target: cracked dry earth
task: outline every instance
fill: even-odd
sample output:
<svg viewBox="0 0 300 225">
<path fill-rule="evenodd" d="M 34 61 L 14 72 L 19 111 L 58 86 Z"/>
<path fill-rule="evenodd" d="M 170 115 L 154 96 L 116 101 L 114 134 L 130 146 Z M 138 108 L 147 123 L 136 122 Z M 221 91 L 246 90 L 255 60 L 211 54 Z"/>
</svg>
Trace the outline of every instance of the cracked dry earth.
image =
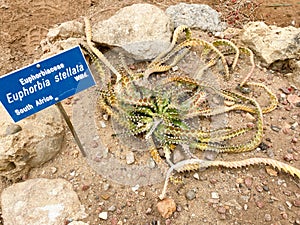
<svg viewBox="0 0 300 225">
<path fill-rule="evenodd" d="M 83 221 L 92 224 L 186 224 L 192 225 L 206 224 L 300 224 L 300 197 L 299 180 L 283 173 L 278 173 L 263 166 L 250 167 L 239 169 L 211 168 L 207 170 L 195 173 L 185 174 L 183 179 L 184 184 L 176 185 L 170 184 L 167 195 L 174 199 L 177 205 L 177 211 L 168 219 L 163 219 L 156 209 L 158 198 L 163 186 L 162 182 L 151 185 L 140 187 L 136 190 L 129 186 L 118 184 L 97 174 L 80 154 L 70 132 L 67 132 L 64 148 L 56 157 L 39 168 L 32 169 L 27 179 L 39 177 L 52 178 L 62 177 L 69 181 L 77 193 L 89 216 Z M 41 0 L 33 1 L 26 0 L 8 1 L 0 0 L 0 48 L 1 52 L 0 73 L 2 75 L 33 62 L 33 60 L 40 57 L 39 41 L 44 37 L 48 29 L 55 24 L 74 19 L 84 15 L 92 15 L 97 7 L 101 8 L 100 13 L 93 15 L 105 20 L 119 9 L 139 1 L 76 1 L 72 0 L 60 1 L 56 0 L 52 1 Z M 300 111 L 298 107 L 293 107 L 283 98 L 276 110 L 264 116 L 265 125 L 263 143 L 258 150 L 247 153 L 230 155 L 224 154 L 216 156 L 221 160 L 237 160 L 253 157 L 270 157 L 290 164 L 298 168 L 300 167 L 300 128 L 298 124 L 300 119 Z M 278 1 L 263 1 L 253 16 L 253 19 L 263 20 L 267 23 L 287 26 L 293 23 L 299 28 L 299 1 L 285 1 L 285 6 L 270 7 Z M 257 68 L 253 80 L 265 83 L 277 96 L 289 95 L 296 91 L 283 73 Z M 221 12 L 227 9 L 221 1 L 193 1 L 193 3 L 207 3 Z M 164 9 L 168 6 L 177 3 L 176 1 L 146 1 Z M 71 115 L 74 100 L 68 99 L 62 103 Z M 108 211 L 108 220 L 101 220 L 98 215 L 104 211 Z M 1 190 L 11 184 L 7 182 L 1 182 Z"/>
</svg>

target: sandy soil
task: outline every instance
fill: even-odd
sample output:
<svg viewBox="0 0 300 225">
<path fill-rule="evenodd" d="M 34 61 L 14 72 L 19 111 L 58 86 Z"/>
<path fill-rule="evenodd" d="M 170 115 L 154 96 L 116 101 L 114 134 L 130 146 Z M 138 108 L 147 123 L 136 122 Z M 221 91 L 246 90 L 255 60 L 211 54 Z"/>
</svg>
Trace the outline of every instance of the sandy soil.
<svg viewBox="0 0 300 225">
<path fill-rule="evenodd" d="M 74 141 L 70 132 L 68 132 L 63 150 L 58 156 L 40 168 L 33 169 L 25 179 L 39 177 L 52 178 L 63 177 L 71 182 L 87 212 L 89 216 L 84 221 L 93 224 L 185 224 L 193 225 L 204 224 L 300 224 L 300 210 L 299 206 L 300 196 L 299 181 L 286 174 L 280 173 L 275 176 L 270 176 L 266 171 L 264 166 L 258 166 L 235 170 L 216 168 L 200 172 L 200 180 L 195 179 L 192 174 L 185 174 L 183 185 L 170 185 L 168 195 L 174 199 L 177 205 L 177 210 L 170 219 L 163 219 L 157 211 L 156 205 L 163 183 L 158 183 L 141 187 L 135 192 L 128 186 L 118 184 L 96 173 L 81 155 Z M 0 0 L 0 48 L 1 52 L 0 61 L 0 74 L 2 75 L 33 62 L 41 56 L 41 51 L 38 46 L 40 41 L 46 34 L 48 29 L 58 23 L 75 19 L 83 15 L 92 15 L 99 20 L 107 18 L 123 7 L 138 2 L 145 2 L 154 4 L 163 9 L 179 1 L 176 0 L 140 1 L 127 0 L 123 1 L 67 0 L 63 1 L 55 0 L 51 1 L 43 0 L 32 1 L 26 0 Z M 267 157 L 273 154 L 275 159 L 284 161 L 289 153 L 293 158 L 290 163 L 296 167 L 300 168 L 299 126 L 286 132 L 286 128 L 299 121 L 300 116 L 299 109 L 291 107 L 285 102 L 281 102 L 277 110 L 264 116 L 265 124 L 265 134 L 263 142 L 269 147 L 267 151 L 256 151 L 246 154 L 217 156 L 223 160 L 241 159 L 256 156 Z M 293 25 L 299 28 L 300 16 L 300 5 L 298 0 L 286 0 L 282 2 L 274 0 L 262 0 L 256 5 L 251 4 L 243 5 L 238 3 L 243 1 L 205 1 L 186 1 L 190 3 L 206 3 L 221 12 L 224 20 L 230 23 L 230 26 L 240 26 L 248 20 L 262 20 L 269 24 L 275 24 L 279 26 Z M 282 73 L 257 69 L 255 80 L 266 83 L 278 96 L 283 93 L 281 89 L 287 90 L 291 85 Z M 74 100 L 68 99 L 62 103 L 71 114 Z M 190 190 L 195 190 L 196 198 L 188 201 L 185 195 Z M 107 220 L 101 220 L 98 216 L 101 211 L 109 211 L 109 216 Z M 271 129 L 271 125 L 277 126 L 281 129 L 277 132 Z M 219 199 L 212 198 L 212 193 L 218 193 Z M 10 183 L 1 183 L 1 190 Z M 97 8 L 102 10 L 95 14 Z"/>
</svg>

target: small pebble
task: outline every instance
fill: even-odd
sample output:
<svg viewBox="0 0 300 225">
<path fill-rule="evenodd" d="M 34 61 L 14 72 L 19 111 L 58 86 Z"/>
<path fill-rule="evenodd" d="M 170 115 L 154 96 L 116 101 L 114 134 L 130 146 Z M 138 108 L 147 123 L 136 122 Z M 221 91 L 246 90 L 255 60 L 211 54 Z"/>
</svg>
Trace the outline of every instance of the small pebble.
<svg viewBox="0 0 300 225">
<path fill-rule="evenodd" d="M 291 208 L 293 204 L 289 201 L 286 201 L 286 206 L 287 204 L 288 208 Z"/>
<path fill-rule="evenodd" d="M 155 161 L 151 158 L 150 157 L 148 164 L 149 168 L 153 169 L 157 166 L 156 165 Z"/>
<path fill-rule="evenodd" d="M 282 93 L 281 93 L 279 97 L 279 102 L 284 104 L 288 104 L 287 103 L 286 97 L 286 94 Z M 282 102 L 286 102 L 286 103 L 284 103 Z"/>
<path fill-rule="evenodd" d="M 290 128 L 293 130 L 295 130 L 298 126 L 299 125 L 298 122 L 296 122 L 292 124 Z"/>
<path fill-rule="evenodd" d="M 126 163 L 129 165 L 134 163 L 135 161 L 134 153 L 132 152 L 130 152 L 126 154 Z"/>
<path fill-rule="evenodd" d="M 211 184 L 216 184 L 218 181 L 216 179 L 212 178 L 209 180 Z"/>
<path fill-rule="evenodd" d="M 300 97 L 296 95 L 292 94 L 287 96 L 287 101 L 292 104 L 294 105 L 300 102 Z"/>
<path fill-rule="evenodd" d="M 54 174 L 57 172 L 57 168 L 55 167 L 50 167 L 51 173 Z"/>
<path fill-rule="evenodd" d="M 217 153 L 212 151 L 205 151 L 204 153 L 204 157 L 206 160 L 210 160 L 211 161 L 215 160 L 215 159 L 217 155 Z"/>
<path fill-rule="evenodd" d="M 108 210 L 108 211 L 113 212 L 116 210 L 116 206 L 113 205 L 109 207 Z"/>
<path fill-rule="evenodd" d="M 264 202 L 259 200 L 260 201 L 256 201 L 255 203 L 257 207 L 261 209 L 262 208 L 264 207 L 265 203 Z"/>
<path fill-rule="evenodd" d="M 299 140 L 295 137 L 293 137 L 291 141 L 293 142 L 291 143 L 297 143 L 298 141 Z"/>
<path fill-rule="evenodd" d="M 256 189 L 258 192 L 262 192 L 263 191 L 263 187 L 259 185 L 258 186 L 257 184 Z"/>
<path fill-rule="evenodd" d="M 211 205 L 217 204 L 221 201 L 218 199 L 208 199 L 208 203 L 213 204 Z"/>
<path fill-rule="evenodd" d="M 192 200 L 196 198 L 196 194 L 194 190 L 191 190 L 187 191 L 185 195 L 188 200 Z"/>
<path fill-rule="evenodd" d="M 179 204 L 176 208 L 177 213 L 178 212 L 181 212 L 182 210 L 182 208 Z"/>
<path fill-rule="evenodd" d="M 296 207 L 300 207 L 300 199 L 297 199 L 293 201 L 293 205 Z"/>
<path fill-rule="evenodd" d="M 262 187 L 264 191 L 268 192 L 269 191 L 269 187 L 265 185 L 262 186 L 264 187 Z"/>
<path fill-rule="evenodd" d="M 146 212 L 145 212 L 147 215 L 151 213 L 152 211 L 152 209 L 151 208 L 147 208 Z"/>
<path fill-rule="evenodd" d="M 235 104 L 235 102 L 231 101 L 224 100 L 224 104 L 227 106 L 231 106 Z"/>
<path fill-rule="evenodd" d="M 249 202 L 250 196 L 248 195 L 241 195 L 240 197 L 243 201 L 248 202 Z"/>
<path fill-rule="evenodd" d="M 244 179 L 242 178 L 237 178 L 236 181 L 237 184 L 241 184 L 244 183 Z"/>
<path fill-rule="evenodd" d="M 107 220 L 108 218 L 108 212 L 102 212 L 100 213 L 99 214 L 99 218 L 103 220 Z"/>
<path fill-rule="evenodd" d="M 110 185 L 106 183 L 104 183 L 103 186 L 103 190 L 106 191 L 109 189 Z"/>
<path fill-rule="evenodd" d="M 250 189 L 253 183 L 253 179 L 250 177 L 246 177 L 244 181 L 245 184 L 248 189 Z"/>
<path fill-rule="evenodd" d="M 136 66 L 134 64 L 130 64 L 128 67 L 132 70 L 136 70 Z"/>
<path fill-rule="evenodd" d="M 272 169 L 274 168 L 270 166 L 266 166 L 265 169 L 267 173 L 271 176 L 277 176 L 278 174 L 278 172 L 274 169 Z"/>
<path fill-rule="evenodd" d="M 71 177 L 72 175 L 72 177 L 76 175 L 76 171 L 75 170 L 71 170 L 70 175 Z"/>
<path fill-rule="evenodd" d="M 6 5 L 4 1 L 0 2 L 5 4 L 1 4 L 0 7 L 2 9 L 9 9 L 9 5 L 7 3 Z"/>
<path fill-rule="evenodd" d="M 140 187 L 140 185 L 138 184 L 136 185 L 135 186 L 131 188 L 133 192 L 137 192 Z"/>
<path fill-rule="evenodd" d="M 100 123 L 101 128 L 106 128 L 106 126 L 105 122 L 101 120 Z"/>
<path fill-rule="evenodd" d="M 119 220 L 115 217 L 113 217 L 112 219 L 111 217 L 110 223 L 111 221 L 111 225 L 117 225 L 118 221 Z"/>
<path fill-rule="evenodd" d="M 247 122 L 249 123 L 246 123 L 246 126 L 249 128 L 254 128 L 255 126 L 255 124 L 251 122 Z"/>
<path fill-rule="evenodd" d="M 98 145 L 97 141 L 92 141 L 91 144 L 91 148 L 97 148 L 98 146 Z"/>
<path fill-rule="evenodd" d="M 99 196 L 104 200 L 108 200 L 110 198 L 110 194 L 108 193 L 103 193 Z"/>
<path fill-rule="evenodd" d="M 166 219 L 165 224 L 166 225 L 171 225 L 171 220 L 170 219 Z"/>
<path fill-rule="evenodd" d="M 212 192 L 211 194 L 211 198 L 214 199 L 219 199 L 219 194 L 216 192 Z"/>
<path fill-rule="evenodd" d="M 288 153 L 286 154 L 285 154 L 283 158 L 284 158 L 285 161 L 289 162 L 293 160 L 293 154 L 289 153 Z"/>
<path fill-rule="evenodd" d="M 251 121 L 255 121 L 257 119 L 249 113 L 246 113 L 245 117 L 249 120 Z"/>
<path fill-rule="evenodd" d="M 6 131 L 6 135 L 11 135 L 16 133 L 22 130 L 22 127 L 21 126 L 17 124 L 11 123 L 11 124 L 7 126 Z"/>
<path fill-rule="evenodd" d="M 296 219 L 294 223 L 294 225 L 300 225 L 300 218 L 298 219 Z"/>
<path fill-rule="evenodd" d="M 266 141 L 270 142 L 271 144 L 272 142 L 272 140 L 270 138 L 266 138 Z"/>
<path fill-rule="evenodd" d="M 171 68 L 173 72 L 175 72 L 179 69 L 178 66 L 174 66 Z"/>
<path fill-rule="evenodd" d="M 157 205 L 157 209 L 160 214 L 163 218 L 169 218 L 173 213 L 174 212 L 176 211 L 176 205 L 173 199 L 169 198 L 167 198 L 163 199 L 164 200 L 158 202 Z"/>
<path fill-rule="evenodd" d="M 196 179 L 199 180 L 200 178 L 198 173 L 196 173 L 192 176 Z"/>
<path fill-rule="evenodd" d="M 291 93 L 290 89 L 285 87 L 283 87 L 279 89 L 283 92 L 283 93 L 287 95 Z"/>
<path fill-rule="evenodd" d="M 265 214 L 264 218 L 266 222 L 270 222 L 272 219 L 271 215 L 269 214 Z"/>
<path fill-rule="evenodd" d="M 215 32 L 214 35 L 214 36 L 219 38 L 224 39 L 224 33 L 217 31 L 219 32 Z"/>
<path fill-rule="evenodd" d="M 285 184 L 286 183 L 285 180 L 281 179 L 278 179 L 277 183 L 279 186 Z"/>
<path fill-rule="evenodd" d="M 218 207 L 218 208 L 217 212 L 221 214 L 225 214 L 226 212 L 226 208 L 222 206 Z"/>
<path fill-rule="evenodd" d="M 284 220 L 288 219 L 288 216 L 286 212 L 282 212 L 281 214 L 283 219 L 286 219 Z"/>
<path fill-rule="evenodd" d="M 176 163 L 177 163 L 185 159 L 185 154 L 184 156 L 183 151 L 180 151 L 180 150 L 176 148 L 173 153 L 173 162 Z"/>
<path fill-rule="evenodd" d="M 261 150 L 265 151 L 266 150 L 270 147 L 266 144 L 267 143 L 261 142 L 259 146 L 260 149 L 261 147 Z"/>
<path fill-rule="evenodd" d="M 286 134 L 290 134 L 291 133 L 291 129 L 288 127 L 284 127 L 282 130 L 283 133 Z"/>
<path fill-rule="evenodd" d="M 105 114 L 102 116 L 105 121 L 109 120 L 108 119 L 108 116 L 109 115 Z"/>
<path fill-rule="evenodd" d="M 283 205 L 278 205 L 278 209 L 281 211 L 285 211 L 285 209 Z"/>
<path fill-rule="evenodd" d="M 282 129 L 280 127 L 273 125 L 271 125 L 271 129 L 276 132 L 278 132 Z"/>
<path fill-rule="evenodd" d="M 273 158 L 275 155 L 273 150 L 269 148 L 267 151 L 267 153 L 268 157 Z"/>
<path fill-rule="evenodd" d="M 88 190 L 90 186 L 88 185 L 83 185 L 81 189 L 83 190 L 81 191 L 85 191 Z"/>
<path fill-rule="evenodd" d="M 273 196 L 270 197 L 271 202 L 278 201 L 279 201 L 279 199 Z"/>
</svg>

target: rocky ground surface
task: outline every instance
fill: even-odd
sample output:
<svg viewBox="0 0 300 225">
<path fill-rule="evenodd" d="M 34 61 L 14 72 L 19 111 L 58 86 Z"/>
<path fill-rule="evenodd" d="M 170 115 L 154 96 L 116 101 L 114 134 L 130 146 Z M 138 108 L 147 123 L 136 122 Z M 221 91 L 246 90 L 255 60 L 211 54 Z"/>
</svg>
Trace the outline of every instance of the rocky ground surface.
<svg viewBox="0 0 300 225">
<path fill-rule="evenodd" d="M 175 185 L 171 183 L 167 194 L 173 200 L 160 202 L 158 198 L 163 186 L 163 178 L 157 173 L 150 173 L 144 183 L 137 182 L 137 172 L 142 173 L 138 166 L 143 156 L 150 167 L 155 167 L 145 152 L 127 151 L 121 152 L 123 148 L 102 150 L 104 155 L 116 150 L 118 157 L 126 164 L 126 173 L 116 173 L 119 161 L 109 163 L 103 154 L 100 162 L 106 166 L 97 167 L 91 158 L 85 159 L 80 152 L 56 108 L 52 107 L 16 124 L 12 123 L 3 108 L 1 108 L 0 129 L 1 215 L 0 224 L 150 224 L 300 224 L 300 197 L 299 180 L 269 167 L 259 166 L 236 169 L 213 168 L 203 171 L 184 175 L 184 184 Z M 137 60 L 147 60 L 160 51 L 160 47 L 167 45 L 172 34 L 172 26 L 184 22 L 193 28 L 193 35 L 209 40 L 224 37 L 249 47 L 255 52 L 257 68 L 252 79 L 264 83 L 279 97 L 279 107 L 269 114 L 264 115 L 265 125 L 265 132 L 262 145 L 253 152 L 233 155 L 223 154 L 216 157 L 221 160 L 233 160 L 254 157 L 269 157 L 288 163 L 299 168 L 300 100 L 300 65 L 299 61 L 300 39 L 299 20 L 300 4 L 296 1 L 286 1 L 282 4 L 275 1 L 263 1 L 257 4 L 247 1 L 206 1 L 211 7 L 206 6 L 179 4 L 174 1 L 148 1 L 153 5 L 135 6 L 117 11 L 136 2 L 122 1 L 44 1 L 11 1 L 0 0 L 1 22 L 0 48 L 2 53 L 0 57 L 0 74 L 3 75 L 28 64 L 39 58 L 48 56 L 72 45 L 84 41 L 83 24 L 82 16 L 89 16 L 93 25 L 94 40 L 108 52 L 110 46 L 118 47 Z M 86 99 L 89 93 L 85 92 L 80 95 L 64 100 L 63 104 L 75 124 L 83 140 L 89 156 L 101 147 L 98 138 L 107 143 L 114 141 L 110 135 L 104 135 L 108 131 L 109 123 L 104 116 L 99 119 L 99 127 L 94 131 L 89 124 L 88 111 L 82 110 L 81 106 L 87 106 L 91 99 Z M 250 20 L 263 21 L 247 24 Z"/>
</svg>

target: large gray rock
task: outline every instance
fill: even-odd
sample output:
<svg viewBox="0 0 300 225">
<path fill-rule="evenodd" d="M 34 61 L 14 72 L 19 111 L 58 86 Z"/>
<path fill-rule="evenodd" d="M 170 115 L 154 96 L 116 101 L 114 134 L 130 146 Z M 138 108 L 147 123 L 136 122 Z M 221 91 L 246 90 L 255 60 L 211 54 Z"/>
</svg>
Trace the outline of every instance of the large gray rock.
<svg viewBox="0 0 300 225">
<path fill-rule="evenodd" d="M 153 58 L 169 46 L 172 33 L 172 26 L 169 18 L 162 10 L 155 6 L 148 4 L 135 4 L 121 9 L 113 16 L 105 21 L 101 21 L 93 25 L 92 29 L 93 33 L 93 41 L 102 45 L 120 47 L 132 56 L 135 60 L 149 60 Z"/>
<path fill-rule="evenodd" d="M 262 22 L 250 22 L 244 26 L 243 31 L 241 38 L 242 42 L 250 48 L 255 52 L 257 56 L 261 57 L 264 63 L 268 66 L 277 61 L 282 60 L 286 60 L 295 58 L 299 57 L 300 45 L 300 28 L 296 28 L 291 26 L 282 28 L 275 26 L 269 26 Z"/>
<path fill-rule="evenodd" d="M 73 190 L 71 184 L 65 180 L 61 179 L 51 179 L 39 178 L 37 179 L 32 179 L 21 183 L 17 183 L 3 190 L 1 197 L 1 201 L 2 215 L 5 225 L 59 225 L 66 224 L 67 221 L 80 220 L 86 217 L 84 210 L 84 207 L 80 202 L 77 195 Z"/>
<path fill-rule="evenodd" d="M 2 106 L 0 108 L 0 176 L 5 177 L 11 180 L 16 180 L 27 174 L 27 173 L 30 168 L 39 166 L 51 159 L 61 150 L 62 145 L 65 133 L 64 130 L 64 121 L 58 110 L 55 106 L 46 109 L 18 122 L 17 124 L 13 123 L 12 121 Z"/>
<path fill-rule="evenodd" d="M 226 26 L 225 23 L 221 22 L 218 12 L 211 8 L 210 6 L 202 4 L 193 4 L 179 3 L 179 4 L 171 6 L 166 9 L 166 13 L 171 17 L 174 22 L 175 27 L 178 27 L 180 25 L 186 25 L 192 28 L 197 28 L 206 31 L 214 32 L 223 31 Z"/>
</svg>

